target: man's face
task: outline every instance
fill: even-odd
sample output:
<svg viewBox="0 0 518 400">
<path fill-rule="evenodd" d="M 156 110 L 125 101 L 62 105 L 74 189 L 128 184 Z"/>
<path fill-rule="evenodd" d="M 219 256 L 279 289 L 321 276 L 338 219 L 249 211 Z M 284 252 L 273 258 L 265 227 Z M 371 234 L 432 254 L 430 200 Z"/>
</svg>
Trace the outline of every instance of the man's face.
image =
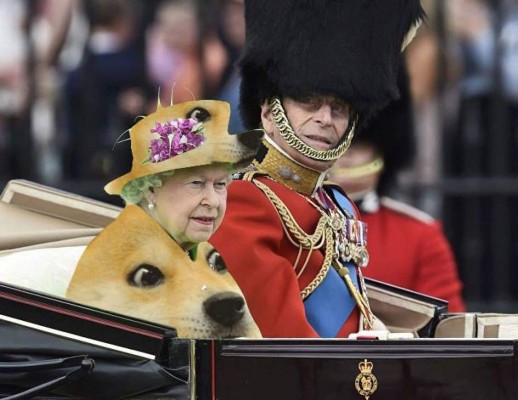
<svg viewBox="0 0 518 400">
<path fill-rule="evenodd" d="M 349 104 L 337 98 L 330 96 L 312 96 L 302 99 L 283 98 L 283 105 L 290 123 L 297 136 L 306 144 L 317 150 L 329 150 L 337 146 L 347 129 L 350 119 L 350 108 Z M 308 158 L 291 147 L 284 141 L 275 125 L 269 104 L 265 103 L 262 107 L 261 116 L 264 130 L 283 150 L 295 160 L 306 166 L 320 171 L 324 171 L 331 167 L 334 161 L 319 161 Z"/>
</svg>

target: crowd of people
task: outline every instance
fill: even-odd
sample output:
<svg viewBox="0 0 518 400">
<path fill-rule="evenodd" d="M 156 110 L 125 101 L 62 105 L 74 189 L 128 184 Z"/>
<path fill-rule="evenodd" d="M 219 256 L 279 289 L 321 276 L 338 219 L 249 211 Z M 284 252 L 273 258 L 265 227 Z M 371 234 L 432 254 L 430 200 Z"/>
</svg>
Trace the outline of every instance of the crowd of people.
<svg viewBox="0 0 518 400">
<path fill-rule="evenodd" d="M 164 104 L 204 98 L 235 99 L 239 84 L 234 73 L 233 65 L 244 42 L 243 1 L 233 0 L 200 2 L 184 0 L 70 0 L 63 6 L 62 2 L 53 0 L 37 0 L 33 2 L 2 1 L 2 15 L 10 18 L 2 26 L 3 34 L 0 44 L 6 56 L 0 68 L 0 153 L 5 156 L 0 164 L 0 179 L 3 183 L 12 178 L 26 178 L 54 185 L 70 184 L 73 191 L 110 201 L 97 189 L 98 183 L 114 177 L 128 168 L 131 158 L 127 137 L 119 137 L 134 121 L 135 116 L 148 114 L 156 105 L 158 91 Z M 232 114 L 232 129 L 241 130 L 238 112 Z M 72 185 L 76 181 L 96 182 L 92 184 Z"/>
</svg>

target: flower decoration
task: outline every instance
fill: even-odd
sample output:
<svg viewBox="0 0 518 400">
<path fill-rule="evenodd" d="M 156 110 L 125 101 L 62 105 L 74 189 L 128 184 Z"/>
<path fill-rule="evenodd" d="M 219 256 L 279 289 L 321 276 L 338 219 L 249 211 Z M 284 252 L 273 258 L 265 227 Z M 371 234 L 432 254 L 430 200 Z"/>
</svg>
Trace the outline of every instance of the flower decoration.
<svg viewBox="0 0 518 400">
<path fill-rule="evenodd" d="M 164 123 L 156 122 L 156 127 L 149 131 L 157 136 L 150 141 L 149 152 L 149 156 L 143 163 L 149 162 L 156 163 L 167 160 L 175 156 L 198 147 L 205 141 L 204 131 L 202 123 L 193 118 L 186 119 L 178 118 L 172 121 L 168 121 Z"/>
</svg>

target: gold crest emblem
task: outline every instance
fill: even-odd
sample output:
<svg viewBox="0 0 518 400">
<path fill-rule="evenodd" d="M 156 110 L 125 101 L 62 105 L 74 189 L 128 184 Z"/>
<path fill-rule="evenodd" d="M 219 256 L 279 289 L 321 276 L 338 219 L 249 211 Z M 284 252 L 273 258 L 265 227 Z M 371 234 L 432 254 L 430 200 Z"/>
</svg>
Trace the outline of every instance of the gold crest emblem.
<svg viewBox="0 0 518 400">
<path fill-rule="evenodd" d="M 372 372 L 373 367 L 373 363 L 368 361 L 366 358 L 364 361 L 360 362 L 358 366 L 360 372 L 357 376 L 355 380 L 355 386 L 357 390 L 360 395 L 364 396 L 365 400 L 369 400 L 369 399 L 374 393 L 377 389 L 378 385 L 378 381 L 376 377 Z"/>
</svg>

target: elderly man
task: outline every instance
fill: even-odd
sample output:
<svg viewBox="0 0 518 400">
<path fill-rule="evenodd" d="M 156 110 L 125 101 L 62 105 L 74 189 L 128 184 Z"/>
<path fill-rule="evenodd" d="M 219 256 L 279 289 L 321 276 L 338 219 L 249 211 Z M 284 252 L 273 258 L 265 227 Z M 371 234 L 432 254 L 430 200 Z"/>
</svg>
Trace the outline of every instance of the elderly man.
<svg viewBox="0 0 518 400">
<path fill-rule="evenodd" d="M 263 126 L 265 138 L 250 171 L 242 174 L 229 190 L 227 214 L 221 227 L 211 241 L 220 252 L 247 299 L 251 311 L 264 337 L 347 337 L 350 333 L 373 328 L 375 322 L 366 295 L 360 268 L 367 266 L 366 231 L 353 204 L 338 187 L 322 183 L 326 172 L 348 148 L 356 126 L 372 112 L 398 96 L 396 80 L 398 55 L 423 15 L 419 0 L 371 0 L 367 1 L 295 0 L 246 0 L 245 11 L 247 35 L 245 50 L 240 62 L 242 79 L 240 104 L 244 122 L 249 127 Z"/>
</svg>

